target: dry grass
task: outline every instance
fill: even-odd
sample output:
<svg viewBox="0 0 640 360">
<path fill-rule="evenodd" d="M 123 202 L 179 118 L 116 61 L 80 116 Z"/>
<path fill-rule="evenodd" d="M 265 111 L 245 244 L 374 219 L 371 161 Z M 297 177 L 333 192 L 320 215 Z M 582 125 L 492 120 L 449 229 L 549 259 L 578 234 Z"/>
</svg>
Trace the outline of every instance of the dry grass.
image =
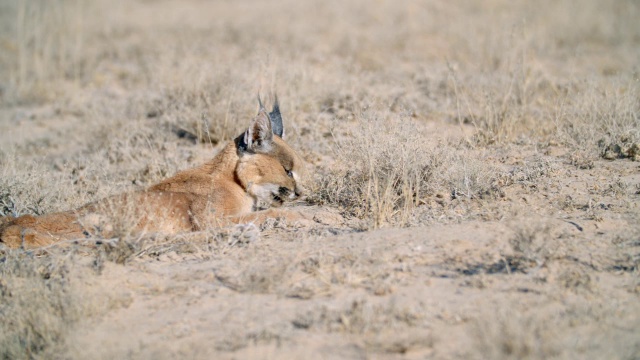
<svg viewBox="0 0 640 360">
<path fill-rule="evenodd" d="M 71 184 L 64 179 L 61 173 L 52 172 L 44 166 L 33 162 L 23 162 L 19 164 L 20 160 L 16 155 L 10 155 L 0 154 L 1 173 L 0 188 L 0 216 L 18 216 L 26 214 L 36 214 L 40 215 L 60 208 L 55 206 L 56 202 L 65 201 L 72 202 L 73 192 Z"/>
<path fill-rule="evenodd" d="M 437 195 L 454 199 L 462 197 L 469 199 L 478 199 L 495 196 L 499 193 L 497 181 L 500 175 L 499 170 L 462 145 L 455 146 L 445 139 L 438 141 L 425 141 L 428 137 L 427 130 L 419 122 L 408 116 L 403 117 L 386 111 L 368 109 L 355 116 L 354 130 L 341 140 L 337 139 L 335 146 L 337 163 L 330 172 L 320 179 L 312 201 L 338 206 L 351 215 L 367 219 L 369 226 L 375 228 L 387 225 L 406 225 L 410 223 L 415 209 Z"/>
<path fill-rule="evenodd" d="M 412 210 L 424 200 L 425 196 L 433 191 L 429 184 L 432 180 L 432 174 L 438 167 L 437 155 L 432 155 L 428 149 L 420 146 L 422 137 L 413 119 L 407 117 L 399 118 L 392 114 L 369 110 L 358 115 L 355 130 L 350 139 L 337 144 L 337 156 L 341 167 L 321 180 L 316 196 L 327 203 L 341 206 L 354 215 L 370 219 L 372 227 L 379 227 L 396 219 L 400 223 L 406 223 Z M 414 146 L 400 146 L 394 143 L 399 139 Z"/>
<path fill-rule="evenodd" d="M 16 42 L 4 42 L 4 51 L 16 57 L 5 59 L 12 70 L 9 81 L 9 91 L 3 94 L 8 101 L 28 102 L 33 101 L 40 102 L 50 100 L 60 95 L 61 91 L 56 87 L 64 86 L 66 81 L 75 82 L 81 79 L 87 66 L 85 42 L 87 9 L 90 5 L 76 1 L 60 0 L 58 1 L 26 1 L 8 2 L 4 4 L 6 16 L 13 19 L 5 19 L 14 27 L 10 30 Z"/>
<path fill-rule="evenodd" d="M 558 118 L 559 137 L 576 151 L 585 152 L 592 157 L 599 156 L 611 160 L 619 158 L 630 158 L 636 160 L 640 160 L 638 156 L 640 137 L 640 99 L 639 95 L 640 87 L 637 81 L 616 81 L 610 84 L 608 82 L 595 84 L 587 81 L 587 88 L 576 94 L 567 95 L 566 103 L 560 110 Z"/>
<path fill-rule="evenodd" d="M 474 354 L 476 358 L 507 359 L 544 359 L 557 357 L 560 353 L 559 346 L 554 338 L 554 329 L 547 326 L 548 324 L 541 321 L 535 317 L 527 317 L 515 312 L 502 309 L 495 312 L 491 318 L 478 320 L 475 324 L 475 339 L 478 343 L 479 354 Z"/>
<path fill-rule="evenodd" d="M 90 268 L 76 264 L 78 255 L 73 252 L 54 256 L 38 257 L 28 253 L 7 251 L 1 254 L 0 279 L 0 313 L 3 317 L 2 330 L 0 334 L 0 356 L 4 359 L 32 359 L 56 357 L 67 350 L 66 339 L 77 322 L 90 316 L 99 314 L 109 306 L 109 297 L 103 295 L 101 299 L 89 290 L 85 282 L 92 274 Z"/>
<path fill-rule="evenodd" d="M 521 256 L 527 261 L 535 262 L 537 266 L 542 266 L 553 255 L 558 253 L 557 245 L 554 244 L 552 237 L 550 224 L 547 221 L 539 219 L 528 219 L 526 222 L 520 219 L 514 221 L 515 226 L 514 233 L 509 242 L 514 252 L 517 256 Z"/>
<path fill-rule="evenodd" d="M 449 4 L 435 1 L 327 1 L 147 2 L 102 2 L 25 0 L 0 2 L 0 215 L 38 214 L 71 209 L 114 194 L 138 190 L 212 157 L 224 142 L 240 133 L 254 114 L 256 93 L 279 93 L 287 128 L 287 141 L 303 155 L 315 176 L 307 202 L 337 209 L 355 219 L 310 229 L 274 222 L 263 227 L 241 226 L 180 235 L 130 234 L 139 217 L 134 209 L 108 214 L 109 236 L 45 249 L 43 258 L 22 252 L 6 252 L 0 263 L 0 311 L 8 320 L 2 324 L 0 347 L 3 358 L 64 357 L 70 331 L 90 314 L 103 314 L 93 300 L 84 301 L 74 259 L 92 259 L 94 270 L 105 271 L 112 261 L 132 270 L 137 262 L 210 261 L 218 265 L 207 282 L 252 299 L 277 298 L 276 304 L 309 304 L 274 326 L 262 324 L 209 341 L 226 351 L 272 343 L 284 346 L 301 334 L 348 334 L 365 356 L 422 351 L 448 341 L 429 335 L 441 320 L 432 306 L 403 307 L 386 300 L 410 285 L 474 275 L 464 296 L 485 290 L 479 301 L 485 307 L 501 307 L 510 295 L 558 300 L 561 313 L 576 313 L 552 332 L 536 314 L 487 314 L 479 317 L 473 348 L 485 358 L 533 358 L 637 354 L 637 342 L 624 338 L 628 351 L 610 352 L 603 340 L 592 347 L 564 341 L 576 323 L 621 322 L 620 314 L 634 315 L 633 302 L 619 304 L 621 312 L 598 310 L 598 304 L 568 307 L 564 295 L 588 302 L 606 296 L 606 281 L 625 281 L 633 297 L 638 285 L 637 217 L 640 112 L 638 3 L 632 0 L 515 2 L 503 0 Z M 319 251 L 307 249 L 341 234 L 384 227 L 450 226 L 471 221 L 509 226 L 502 243 L 460 251 L 434 239 L 412 238 L 371 255 L 370 241 Z M 506 289 L 511 282 L 522 282 L 530 292 Z M 356 302 L 343 302 L 343 293 L 361 292 Z M 372 333 L 397 328 L 386 340 Z M 268 253 L 270 246 L 288 252 L 300 245 L 293 254 Z M 612 324 L 605 332 L 620 335 Z M 442 293 L 439 287 L 423 299 Z M 612 237 L 612 228 L 626 233 Z M 331 307 L 316 304 L 335 300 Z"/>
</svg>

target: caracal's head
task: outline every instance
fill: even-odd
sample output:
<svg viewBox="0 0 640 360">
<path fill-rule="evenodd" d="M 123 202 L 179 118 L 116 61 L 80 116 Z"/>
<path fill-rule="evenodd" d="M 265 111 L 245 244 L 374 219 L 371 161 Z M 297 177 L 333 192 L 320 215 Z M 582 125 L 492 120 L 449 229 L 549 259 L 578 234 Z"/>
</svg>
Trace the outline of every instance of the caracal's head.
<svg viewBox="0 0 640 360">
<path fill-rule="evenodd" d="M 234 141 L 238 149 L 239 160 L 236 169 L 236 176 L 243 187 L 255 200 L 269 206 L 280 206 L 285 201 L 294 200 L 302 194 L 303 190 L 300 181 L 304 174 L 304 165 L 302 160 L 294 150 L 283 140 L 285 132 L 277 98 L 276 96 L 272 111 L 268 114 L 259 97 L 259 110 L 248 129 Z"/>
</svg>

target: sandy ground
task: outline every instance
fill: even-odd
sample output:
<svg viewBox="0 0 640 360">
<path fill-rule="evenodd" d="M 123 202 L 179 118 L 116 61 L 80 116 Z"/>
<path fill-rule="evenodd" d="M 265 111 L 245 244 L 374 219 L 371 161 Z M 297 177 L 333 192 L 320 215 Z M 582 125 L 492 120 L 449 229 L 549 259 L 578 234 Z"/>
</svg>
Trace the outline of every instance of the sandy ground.
<svg viewBox="0 0 640 360">
<path fill-rule="evenodd" d="M 504 254 L 513 230 L 499 222 L 467 222 L 455 225 L 317 236 L 298 241 L 293 233 L 270 233 L 252 244 L 203 260 L 197 255 L 168 254 L 153 260 L 136 261 L 126 266 L 107 264 L 93 286 L 110 289 L 124 297 L 121 306 L 100 318 L 82 323 L 71 337 L 79 358 L 282 358 L 484 358 L 505 353 L 514 357 L 579 357 L 595 354 L 599 357 L 636 356 L 640 305 L 637 301 L 637 282 L 597 244 L 605 237 L 593 223 L 583 223 L 583 232 L 567 221 L 556 219 L 548 222 L 555 237 L 580 249 L 538 266 Z"/>
</svg>

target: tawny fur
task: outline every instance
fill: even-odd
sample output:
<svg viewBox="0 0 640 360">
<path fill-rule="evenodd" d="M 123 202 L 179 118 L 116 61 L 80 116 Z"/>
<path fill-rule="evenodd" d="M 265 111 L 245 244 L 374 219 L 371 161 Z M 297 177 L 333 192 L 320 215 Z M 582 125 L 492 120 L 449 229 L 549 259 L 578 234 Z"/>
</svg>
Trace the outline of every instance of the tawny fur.
<svg viewBox="0 0 640 360">
<path fill-rule="evenodd" d="M 12 248 L 22 247 L 31 248 L 50 244 L 58 241 L 83 238 L 91 236 L 110 237 L 118 232 L 118 224 L 114 224 L 114 215 L 127 218 L 131 223 L 125 230 L 134 233 L 149 232 L 174 233 L 200 230 L 209 226 L 252 221 L 262 221 L 268 217 L 276 216 L 272 209 L 255 212 L 259 202 L 276 207 L 300 195 L 301 188 L 297 180 L 304 173 L 301 159 L 288 144 L 277 135 L 272 134 L 273 112 L 269 115 L 260 103 L 260 110 L 247 131 L 231 142 L 210 161 L 198 167 L 183 171 L 143 191 L 116 195 L 84 206 L 75 210 L 38 216 L 25 215 L 17 218 L 9 217 L 0 219 L 0 241 Z M 277 115 L 280 125 L 274 127 L 282 129 L 281 119 L 276 102 Z"/>
</svg>

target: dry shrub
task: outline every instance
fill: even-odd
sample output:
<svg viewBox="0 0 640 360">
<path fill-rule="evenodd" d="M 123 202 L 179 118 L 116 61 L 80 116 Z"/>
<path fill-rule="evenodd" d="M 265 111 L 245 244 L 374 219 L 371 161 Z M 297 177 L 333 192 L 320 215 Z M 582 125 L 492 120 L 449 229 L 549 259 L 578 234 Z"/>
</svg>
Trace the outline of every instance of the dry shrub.
<svg viewBox="0 0 640 360">
<path fill-rule="evenodd" d="M 470 55 L 478 60 L 469 67 L 478 69 L 471 74 L 460 70 L 460 63 L 452 61 L 448 62 L 448 79 L 449 95 L 453 97 L 455 117 L 460 124 L 469 124 L 474 127 L 473 142 L 477 145 L 484 146 L 492 144 L 502 144 L 522 140 L 528 137 L 541 137 L 546 135 L 553 129 L 552 122 L 545 113 L 546 109 L 540 104 L 548 104 L 556 94 L 553 83 L 548 80 L 540 70 L 538 66 L 535 46 L 532 42 L 529 26 L 520 19 L 512 18 L 508 28 L 502 24 L 499 29 L 494 29 L 492 24 L 474 24 L 479 27 L 490 27 L 472 44 L 467 44 Z"/>
<path fill-rule="evenodd" d="M 19 216 L 27 214 L 39 215 L 55 209 L 60 209 L 60 203 L 65 203 L 75 197 L 74 191 L 61 175 L 50 171 L 44 166 L 32 161 L 26 161 L 14 155 L 10 155 L 0 152 L 0 216 Z"/>
<path fill-rule="evenodd" d="M 525 50 L 520 49 L 522 54 L 518 53 L 523 59 L 506 61 L 506 64 L 488 74 L 475 75 L 465 79 L 463 83 L 459 83 L 457 79 L 458 75 L 452 71 L 451 78 L 456 104 L 455 110 L 457 121 L 462 124 L 471 124 L 475 130 L 471 140 L 475 145 L 484 146 L 495 144 L 518 143 L 526 143 L 530 138 L 537 139 L 544 138 L 553 132 L 554 126 L 547 113 L 548 109 L 539 105 L 544 104 L 548 105 L 556 94 L 553 84 L 543 78 L 539 72 L 531 69 L 524 59 Z M 506 57 L 514 57 L 509 50 L 504 49 Z"/>
<path fill-rule="evenodd" d="M 338 164 L 329 174 L 320 179 L 313 200 L 339 206 L 354 216 L 369 219 L 371 227 L 379 227 L 389 224 L 407 225 L 415 208 L 426 203 L 427 198 L 439 192 L 447 192 L 453 199 L 461 197 L 476 199 L 498 194 L 497 182 L 499 171 L 467 148 L 463 146 L 455 147 L 445 142 L 436 143 L 428 139 L 417 120 L 385 111 L 365 110 L 358 115 L 356 129 L 347 139 L 338 139 L 336 143 Z"/>
<path fill-rule="evenodd" d="M 73 327 L 75 323 L 94 310 L 91 302 L 84 298 L 78 287 L 78 276 L 73 272 L 79 270 L 70 254 L 54 257 L 35 257 L 29 253 L 6 251 L 0 258 L 0 314 L 3 320 L 0 324 L 0 359 L 26 359 L 59 357 L 66 347 L 65 338 Z"/>
<path fill-rule="evenodd" d="M 297 290 L 304 289 L 310 295 L 331 291 L 334 287 L 343 285 L 352 288 L 362 288 L 375 295 L 387 295 L 393 292 L 395 286 L 403 284 L 403 278 L 394 272 L 389 262 L 375 255 L 360 257 L 352 254 L 339 256 L 321 252 L 305 258 L 297 263 L 299 270 L 304 274 L 303 279 L 312 281 L 304 281 L 294 287 L 301 285 Z"/>
<path fill-rule="evenodd" d="M 612 258 L 613 262 L 610 266 L 613 270 L 630 272 L 635 274 L 636 280 L 640 280 L 640 228 L 638 220 L 639 216 L 635 215 L 630 218 L 629 220 L 632 225 L 627 228 L 621 229 L 613 236 L 612 242 L 615 246 L 615 254 Z"/>
<path fill-rule="evenodd" d="M 257 106 L 257 101 L 254 97 L 256 89 L 249 89 L 248 83 L 234 82 L 229 73 L 235 69 L 227 69 L 230 72 L 208 74 L 201 73 L 191 74 L 190 78 L 182 80 L 182 84 L 162 90 L 161 96 L 150 102 L 147 117 L 158 117 L 163 121 L 169 123 L 178 136 L 195 141 L 214 145 L 234 138 L 246 127 Z"/>
<path fill-rule="evenodd" d="M 232 249 L 245 247 L 259 240 L 260 236 L 260 231 L 254 224 L 240 224 L 228 227 L 218 228 L 218 227 L 198 232 L 190 232 L 169 236 L 162 240 L 150 241 L 145 241 L 142 247 L 140 254 L 146 254 L 154 256 L 169 253 L 185 254 L 186 253 L 196 253 L 203 254 L 203 257 L 207 258 L 214 254 L 222 254 L 226 253 Z"/>
<path fill-rule="evenodd" d="M 137 258 L 148 257 L 162 260 L 173 259 L 210 259 L 214 256 L 227 253 L 233 249 L 245 247 L 261 238 L 259 228 L 251 224 L 246 225 L 241 224 L 222 228 L 216 228 L 195 232 L 187 232 L 169 235 L 159 233 L 139 234 L 107 239 L 95 238 L 79 242 L 91 245 L 98 244 L 93 250 L 95 258 L 94 264 L 100 271 L 106 261 L 111 261 L 120 264 L 125 264 Z"/>
<path fill-rule="evenodd" d="M 500 49 L 500 54 L 504 54 L 506 59 L 495 60 L 504 64 L 492 70 L 490 75 L 480 75 L 470 79 L 466 79 L 462 84 L 458 80 L 458 75 L 450 64 L 450 77 L 456 102 L 457 120 L 462 123 L 470 123 L 476 130 L 473 139 L 476 144 L 483 145 L 512 141 L 517 137 L 525 134 L 532 129 L 534 120 L 539 120 L 539 117 L 529 103 L 534 95 L 539 97 L 543 94 L 534 92 L 530 83 L 534 81 L 535 77 L 526 66 L 523 59 L 518 59 L 518 52 L 525 52 L 521 45 L 515 50 Z M 491 82 L 484 77 L 491 76 Z"/>
<path fill-rule="evenodd" d="M 297 328 L 306 329 L 315 328 L 322 329 L 328 332 L 339 332 L 355 334 L 369 334 L 391 329 L 419 328 L 424 325 L 423 309 L 416 307 L 406 307 L 391 300 L 381 303 L 375 303 L 362 299 L 354 299 L 346 304 L 335 308 L 329 308 L 325 306 L 297 314 L 291 323 Z"/>
<path fill-rule="evenodd" d="M 470 332 L 474 340 L 473 345 L 466 357 L 472 359 L 534 359 L 567 358 L 571 359 L 585 357 L 603 359 L 637 359 L 639 351 L 636 310 L 631 308 L 622 309 L 617 302 L 609 298 L 596 300 L 592 297 L 568 300 L 572 297 L 563 297 L 563 309 L 553 309 L 553 303 L 534 303 L 532 308 L 527 309 L 527 304 L 505 304 L 499 309 L 486 311 L 478 316 L 472 324 Z"/>
<path fill-rule="evenodd" d="M 499 197 L 502 193 L 500 188 L 499 179 L 504 176 L 502 171 L 491 164 L 468 149 L 462 148 L 451 154 L 445 154 L 450 157 L 442 165 L 441 171 L 436 179 L 435 183 L 440 183 L 451 195 L 453 199 L 460 197 L 464 197 L 468 199 L 489 199 Z"/>
<path fill-rule="evenodd" d="M 501 179 L 505 184 L 510 185 L 516 183 L 521 184 L 529 188 L 536 189 L 541 181 L 548 178 L 555 173 L 557 169 L 557 165 L 547 158 L 537 155 L 530 159 L 526 159 L 520 164 L 515 166 Z"/>
<path fill-rule="evenodd" d="M 511 309 L 486 314 L 475 321 L 471 329 L 474 336 L 475 344 L 478 353 L 469 354 L 472 358 L 485 359 L 545 359 L 556 356 L 560 353 L 554 329 L 550 321 L 545 322 L 537 317 L 526 316 Z"/>
<path fill-rule="evenodd" d="M 129 305 L 132 300 L 130 295 L 113 288 L 105 289 L 97 284 L 96 277 L 100 270 L 85 256 L 82 248 L 74 246 L 63 249 L 45 249 L 36 253 L 17 250 L 0 249 L 0 338 L 0 359 L 52 359 L 73 358 L 70 353 L 76 345 L 70 342 L 75 335 L 80 322 L 104 315 L 108 311 Z"/>
<path fill-rule="evenodd" d="M 374 228 L 392 222 L 406 222 L 411 210 L 420 203 L 431 189 L 429 185 L 433 171 L 438 167 L 437 158 L 423 145 L 424 141 L 414 120 L 408 117 L 398 118 L 393 113 L 367 110 L 358 115 L 358 124 L 352 138 L 337 142 L 337 155 L 340 161 L 340 167 L 323 179 L 317 196 L 327 202 L 339 205 L 356 216 L 369 218 Z"/>
<path fill-rule="evenodd" d="M 576 152 L 584 152 L 591 157 L 600 156 L 608 159 L 625 158 L 640 160 L 640 88 L 637 83 L 631 83 L 624 81 L 615 81 L 611 83 L 586 83 L 579 93 L 567 95 L 567 102 L 562 113 L 558 114 L 558 121 L 559 137 Z"/>
<path fill-rule="evenodd" d="M 535 14 L 534 18 L 538 24 L 547 26 L 537 26 L 534 34 L 537 44 L 544 44 L 542 40 L 552 40 L 554 43 L 547 44 L 552 50 L 559 51 L 569 49 L 577 44 L 601 45 L 608 45 L 614 47 L 627 47 L 631 43 L 635 42 L 640 34 L 640 30 L 636 25 L 635 19 L 640 15 L 640 7 L 637 2 L 628 0 L 620 0 L 608 2 L 571 0 L 557 1 L 546 0 L 542 3 L 528 4 L 527 12 Z M 573 21 L 565 21 L 569 18 Z"/>
<path fill-rule="evenodd" d="M 85 47 L 87 2 L 64 0 L 49 1 L 45 0 L 25 0 L 25 1 L 10 2 L 14 5 L 5 10 L 14 16 L 5 19 L 14 24 L 11 42 L 13 46 L 7 49 L 12 56 L 8 62 L 10 73 L 11 87 L 12 91 L 7 93 L 7 99 L 25 101 L 39 101 L 51 99 L 61 91 L 60 86 L 62 80 L 78 80 L 82 75 L 87 62 Z"/>
<path fill-rule="evenodd" d="M 637 143 L 637 133 L 630 137 L 628 133 L 630 129 L 638 129 L 638 85 L 635 73 L 635 60 L 625 66 L 623 56 L 595 56 L 589 67 L 584 66 L 582 54 L 568 57 L 567 52 L 574 52 L 586 46 L 602 54 L 608 54 L 613 50 L 636 58 L 635 43 L 640 33 L 634 19 L 640 14 L 640 7 L 632 1 L 599 2 L 593 1 L 578 4 L 573 0 L 520 5 L 520 9 L 513 3 L 495 2 L 492 7 L 503 20 L 496 23 L 484 22 L 481 17 L 468 20 L 470 31 L 475 33 L 457 46 L 467 51 L 456 51 L 449 60 L 449 88 L 455 100 L 455 111 L 458 121 L 472 124 L 477 131 L 473 139 L 481 145 L 519 141 L 528 136 L 539 139 L 554 136 L 554 120 L 564 117 L 561 128 L 572 138 L 572 144 L 579 148 L 585 139 L 594 145 L 603 139 L 599 151 L 603 154 L 608 148 L 625 142 L 627 148 Z M 616 75 L 621 81 L 611 84 L 610 75 Z M 565 66 L 557 69 L 549 64 L 563 62 Z M 593 75 L 593 68 L 603 74 Z M 458 35 L 456 28 L 448 30 Z M 631 157 L 638 152 L 636 145 Z M 614 148 L 613 154 L 622 152 Z M 576 130 L 566 129 L 576 125 Z M 625 145 L 620 145 L 625 154 Z M 465 63 L 472 58 L 472 64 Z"/>
<path fill-rule="evenodd" d="M 537 266 L 541 266 L 551 258 L 557 255 L 557 247 L 552 240 L 551 225 L 549 221 L 542 219 L 530 218 L 528 219 L 520 219 L 513 221 L 512 226 L 514 233 L 509 242 L 515 255 L 521 257 L 527 261 L 535 262 Z"/>
<path fill-rule="evenodd" d="M 290 272 L 288 259 L 279 258 L 268 262 L 263 262 L 243 268 L 224 268 L 216 272 L 216 279 L 225 286 L 239 292 L 245 292 L 259 294 L 273 293 L 278 289 L 287 278 Z"/>
</svg>

